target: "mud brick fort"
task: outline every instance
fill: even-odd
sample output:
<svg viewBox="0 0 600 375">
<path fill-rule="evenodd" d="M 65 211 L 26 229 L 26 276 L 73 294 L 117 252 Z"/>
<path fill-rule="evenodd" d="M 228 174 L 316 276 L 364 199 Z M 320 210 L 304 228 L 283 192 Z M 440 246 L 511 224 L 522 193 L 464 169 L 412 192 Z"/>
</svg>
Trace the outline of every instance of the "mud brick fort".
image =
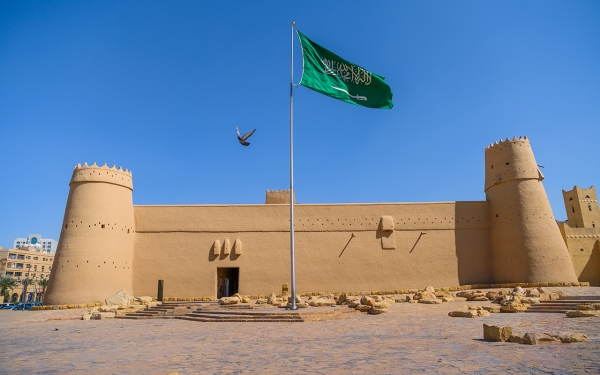
<svg viewBox="0 0 600 375">
<path fill-rule="evenodd" d="M 573 283 L 586 280 L 600 286 L 600 215 L 595 189 L 576 189 L 564 193 L 569 222 L 556 224 L 542 181 L 544 177 L 538 167 L 527 136 L 498 142 L 485 148 L 485 201 L 429 202 L 423 203 L 313 204 L 297 204 L 295 208 L 297 292 L 383 291 L 432 286 L 449 287 L 471 284 L 533 283 Z M 282 284 L 289 281 L 290 269 L 289 234 L 289 192 L 268 191 L 265 205 L 132 205 L 133 182 L 131 173 L 120 168 L 83 164 L 74 169 L 51 280 L 44 302 L 52 305 L 101 301 L 123 288 L 132 295 L 157 296 L 157 280 L 165 280 L 164 296 L 191 297 L 222 297 L 238 292 L 245 295 L 266 294 L 280 289 Z"/>
</svg>

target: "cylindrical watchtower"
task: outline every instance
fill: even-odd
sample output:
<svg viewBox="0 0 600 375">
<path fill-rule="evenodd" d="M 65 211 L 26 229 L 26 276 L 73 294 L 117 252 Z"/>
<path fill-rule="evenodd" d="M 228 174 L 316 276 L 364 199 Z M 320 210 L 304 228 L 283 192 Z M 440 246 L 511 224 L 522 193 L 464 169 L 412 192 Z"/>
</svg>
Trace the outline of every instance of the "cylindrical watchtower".
<svg viewBox="0 0 600 375">
<path fill-rule="evenodd" d="M 69 304 L 99 302 L 122 289 L 132 294 L 132 266 L 134 246 L 134 218 L 132 196 L 132 176 L 129 171 L 106 166 L 99 167 L 94 163 L 91 167 L 86 164 L 75 167 L 70 184 L 70 189 L 58 246 L 52 269 L 52 276 L 44 300 L 44 304 Z"/>
<path fill-rule="evenodd" d="M 511 140 L 501 141 L 487 147 L 485 151 L 485 192 L 490 205 L 491 224 L 490 235 L 492 255 L 493 278 L 495 283 L 538 282 L 577 282 L 571 259 L 552 212 L 542 181 L 544 177 L 537 165 L 527 137 Z"/>
</svg>

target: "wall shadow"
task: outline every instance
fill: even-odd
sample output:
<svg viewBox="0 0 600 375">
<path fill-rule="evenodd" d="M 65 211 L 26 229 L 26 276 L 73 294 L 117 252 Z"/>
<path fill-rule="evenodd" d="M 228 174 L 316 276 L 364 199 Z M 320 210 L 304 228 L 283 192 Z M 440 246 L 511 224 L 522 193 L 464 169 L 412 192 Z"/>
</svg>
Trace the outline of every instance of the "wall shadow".
<svg viewBox="0 0 600 375">
<path fill-rule="evenodd" d="M 473 284 L 493 284 L 492 259 L 490 238 L 489 217 L 489 204 L 486 202 L 461 202 L 457 201 L 455 205 L 455 245 L 458 269 L 457 272 L 460 285 Z M 473 218 L 471 217 L 479 218 L 479 223 L 475 220 L 461 222 L 461 218 Z"/>
<path fill-rule="evenodd" d="M 589 259 L 581 273 L 578 280 L 582 282 L 590 282 L 590 286 L 600 286 L 600 240 L 597 240 L 593 249 Z"/>
</svg>

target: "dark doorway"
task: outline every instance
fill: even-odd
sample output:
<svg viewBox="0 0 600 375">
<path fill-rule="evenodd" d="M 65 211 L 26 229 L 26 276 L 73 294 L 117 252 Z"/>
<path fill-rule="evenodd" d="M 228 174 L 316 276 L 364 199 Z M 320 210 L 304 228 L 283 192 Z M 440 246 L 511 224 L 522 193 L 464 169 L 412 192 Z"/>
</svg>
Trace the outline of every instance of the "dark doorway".
<svg viewBox="0 0 600 375">
<path fill-rule="evenodd" d="M 217 298 L 228 297 L 233 295 L 238 292 L 239 282 L 239 268 L 217 268 Z"/>
</svg>

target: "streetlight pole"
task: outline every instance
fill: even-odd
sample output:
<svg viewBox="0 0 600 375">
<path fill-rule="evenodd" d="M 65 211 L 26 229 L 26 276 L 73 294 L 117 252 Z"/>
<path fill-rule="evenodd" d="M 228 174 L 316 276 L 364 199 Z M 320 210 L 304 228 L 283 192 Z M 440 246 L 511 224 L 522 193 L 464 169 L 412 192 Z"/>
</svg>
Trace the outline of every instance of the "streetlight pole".
<svg viewBox="0 0 600 375">
<path fill-rule="evenodd" d="M 25 309 L 25 305 L 27 296 L 27 291 L 29 275 L 30 275 L 31 264 L 27 264 L 27 275 L 24 281 L 24 289 L 22 297 L 22 311 L 26 310 Z"/>
</svg>

